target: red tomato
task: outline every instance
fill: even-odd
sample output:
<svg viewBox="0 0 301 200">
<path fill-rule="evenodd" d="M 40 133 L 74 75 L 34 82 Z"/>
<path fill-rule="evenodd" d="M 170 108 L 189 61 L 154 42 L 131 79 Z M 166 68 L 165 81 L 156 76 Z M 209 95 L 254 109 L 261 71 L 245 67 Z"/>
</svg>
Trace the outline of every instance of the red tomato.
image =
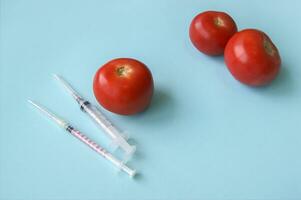
<svg viewBox="0 0 301 200">
<path fill-rule="evenodd" d="M 228 68 L 234 77 L 241 82 L 248 85 L 253 86 L 259 86 L 264 85 L 268 83 L 274 79 L 277 75 L 279 71 L 281 63 L 281 59 L 278 51 L 276 47 L 271 40 L 266 34 L 261 31 L 253 29 L 246 29 L 235 34 L 229 41 L 225 49 L 225 61 Z"/>
<path fill-rule="evenodd" d="M 154 85 L 152 76 L 150 71 L 145 64 L 137 60 L 129 58 L 119 58 L 110 61 L 97 70 L 95 75 L 93 85 L 94 94 L 99 103 L 105 108 L 110 111 L 118 114 L 125 115 L 131 115 L 142 111 L 150 104 L 153 93 Z"/>
<path fill-rule="evenodd" d="M 222 55 L 225 47 L 228 41 L 237 31 L 237 27 L 233 19 L 227 14 L 223 12 L 211 11 L 207 11 L 197 15 L 192 21 L 190 25 L 189 35 L 192 42 L 195 47 L 200 51 L 208 55 Z"/>
</svg>

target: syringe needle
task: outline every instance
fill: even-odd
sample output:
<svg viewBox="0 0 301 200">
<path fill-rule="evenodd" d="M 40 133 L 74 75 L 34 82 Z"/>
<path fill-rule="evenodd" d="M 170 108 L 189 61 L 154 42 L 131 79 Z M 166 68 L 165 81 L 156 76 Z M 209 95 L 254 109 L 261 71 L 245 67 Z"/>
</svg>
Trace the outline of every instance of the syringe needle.
<svg viewBox="0 0 301 200">
<path fill-rule="evenodd" d="M 31 100 L 28 100 L 28 102 L 38 109 L 40 111 L 45 115 L 47 116 L 53 121 L 59 125 L 60 127 L 65 128 L 66 128 L 67 124 L 64 120 L 55 115 L 48 110 L 37 103 Z"/>
<path fill-rule="evenodd" d="M 85 135 L 71 126 L 71 125 L 48 110 L 40 105 L 30 100 L 27 101 L 40 111 L 51 119 L 57 124 L 61 127 L 63 128 L 81 141 L 87 145 L 92 149 L 108 160 L 121 170 L 125 172 L 132 177 L 136 175 L 136 171 L 132 169 L 127 166 L 121 161 L 116 158 L 102 147 L 89 138 Z"/>
<path fill-rule="evenodd" d="M 76 101 L 80 101 L 78 100 L 83 98 L 74 90 L 75 89 L 71 87 L 71 85 L 60 76 L 56 74 L 53 74 L 53 77 L 67 90 L 69 94 L 71 94 Z"/>
</svg>

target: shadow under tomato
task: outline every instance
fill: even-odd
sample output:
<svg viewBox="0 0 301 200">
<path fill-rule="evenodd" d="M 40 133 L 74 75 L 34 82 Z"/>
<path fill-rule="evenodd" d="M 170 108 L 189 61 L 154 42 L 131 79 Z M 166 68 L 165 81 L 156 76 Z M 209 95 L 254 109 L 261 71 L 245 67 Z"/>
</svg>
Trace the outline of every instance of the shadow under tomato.
<svg viewBox="0 0 301 200">
<path fill-rule="evenodd" d="M 168 132 L 168 129 L 173 122 L 175 116 L 176 108 L 174 101 L 169 92 L 160 88 L 154 90 L 154 94 L 151 103 L 148 108 L 144 111 L 135 115 L 124 118 L 127 121 L 139 125 L 140 128 L 144 126 L 145 131 L 153 134 L 157 133 Z M 143 158 L 143 156 L 137 147 L 135 155 L 137 158 Z M 139 142 L 134 139 L 130 138 L 129 142 L 138 146 L 139 146 Z"/>
<path fill-rule="evenodd" d="M 256 92 L 264 94 L 264 95 L 278 98 L 290 98 L 294 92 L 295 90 L 295 86 L 293 80 L 291 76 L 291 72 L 289 70 L 286 65 L 282 65 L 282 66 L 278 75 L 275 80 L 274 80 L 269 84 L 265 86 L 259 87 L 255 87 Z M 254 88 L 250 87 L 250 89 L 254 89 Z"/>
<path fill-rule="evenodd" d="M 220 56 L 209 56 L 211 57 L 213 62 L 215 62 L 221 66 L 222 67 L 227 67 L 224 60 L 224 56 L 222 55 L 218 55 Z"/>
<path fill-rule="evenodd" d="M 173 100 L 170 94 L 167 90 L 164 90 L 159 88 L 154 90 L 154 94 L 151 103 L 146 110 L 131 117 L 132 118 L 139 121 L 141 120 L 153 123 L 155 125 L 153 126 L 163 125 L 167 123 L 173 116 L 174 110 L 175 108 Z"/>
<path fill-rule="evenodd" d="M 153 96 L 151 103 L 146 110 L 142 112 L 135 115 L 123 117 L 123 120 L 133 124 L 139 125 L 141 127 L 148 129 L 147 132 L 152 132 L 152 134 L 166 130 L 172 122 L 175 116 L 176 107 L 173 99 L 168 91 L 161 88 L 155 88 Z M 135 157 L 138 158 L 144 158 L 140 151 L 136 150 Z M 137 141 L 133 138 L 130 138 L 129 141 L 130 143 L 139 145 L 139 141 Z"/>
<path fill-rule="evenodd" d="M 158 125 L 163 126 L 169 123 L 169 121 L 173 119 L 175 111 L 176 106 L 171 94 L 168 90 L 158 89 L 156 90 L 155 90 L 152 102 L 145 114 L 149 115 L 148 118 Z"/>
</svg>

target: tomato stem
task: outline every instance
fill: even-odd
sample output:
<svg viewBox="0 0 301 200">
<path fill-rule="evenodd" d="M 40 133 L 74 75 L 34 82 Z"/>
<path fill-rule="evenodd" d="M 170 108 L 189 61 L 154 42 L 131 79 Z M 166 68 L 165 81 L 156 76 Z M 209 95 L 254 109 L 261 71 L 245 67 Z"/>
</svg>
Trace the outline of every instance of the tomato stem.
<svg viewBox="0 0 301 200">
<path fill-rule="evenodd" d="M 120 76 L 125 76 L 128 72 L 129 71 L 127 67 L 123 66 L 119 67 L 116 69 L 116 71 L 119 77 Z"/>
<path fill-rule="evenodd" d="M 273 45 L 269 40 L 265 38 L 263 42 L 263 45 L 266 52 L 268 54 L 271 56 L 272 56 L 274 55 L 276 50 L 275 49 Z"/>
<path fill-rule="evenodd" d="M 220 17 L 216 17 L 215 19 L 214 17 L 214 24 L 219 27 L 222 26 L 224 26 L 224 22 Z"/>
</svg>

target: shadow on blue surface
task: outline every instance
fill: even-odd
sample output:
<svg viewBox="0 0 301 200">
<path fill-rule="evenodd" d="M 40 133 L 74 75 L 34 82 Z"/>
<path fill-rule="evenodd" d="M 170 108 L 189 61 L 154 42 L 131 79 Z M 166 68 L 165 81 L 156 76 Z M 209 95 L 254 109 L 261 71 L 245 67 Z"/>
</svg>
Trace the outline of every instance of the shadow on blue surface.
<svg viewBox="0 0 301 200">
<path fill-rule="evenodd" d="M 293 95 L 295 86 L 289 70 L 285 64 L 281 66 L 281 69 L 278 75 L 275 80 L 274 80 L 269 84 L 265 86 L 261 87 L 250 87 L 246 86 L 251 90 L 254 90 L 254 92 L 258 92 L 260 94 L 274 98 L 289 98 Z"/>
<path fill-rule="evenodd" d="M 175 116 L 175 108 L 176 108 L 174 100 L 171 95 L 168 91 L 158 87 L 159 88 L 155 88 L 153 98 L 151 103 L 149 107 L 144 111 L 138 114 L 132 116 L 128 116 L 127 120 L 131 120 L 140 125 L 145 125 L 145 127 L 149 127 L 150 123 L 155 125 L 151 125 L 151 133 L 153 134 L 159 132 L 158 129 L 163 130 L 167 128 L 167 124 L 172 121 Z M 145 158 L 144 151 L 140 151 L 139 145 L 139 141 L 130 137 L 129 142 L 138 146 L 137 150 L 136 150 L 133 162 L 134 163 Z M 139 170 L 134 179 L 140 182 L 145 181 L 145 177 L 143 174 L 139 174 Z M 164 133 L 168 133 L 168 131 L 164 131 Z M 147 132 L 150 132 L 148 129 Z"/>
<path fill-rule="evenodd" d="M 136 120 L 142 120 L 149 123 L 150 122 L 156 124 L 156 126 L 164 126 L 174 117 L 175 105 L 172 97 L 170 93 L 166 90 L 164 90 L 160 88 L 155 88 L 153 98 L 151 103 L 149 107 L 144 111 L 136 115 L 132 116 L 130 116 Z"/>
<path fill-rule="evenodd" d="M 159 88 L 160 89 L 155 89 L 155 90 L 152 102 L 148 111 L 151 113 L 158 113 L 157 111 L 164 109 L 166 109 L 170 111 L 170 107 L 171 109 L 173 105 L 171 94 L 166 91 Z M 167 119 L 166 118 L 166 114 L 167 116 L 169 112 L 165 113 L 161 118 Z"/>
</svg>

